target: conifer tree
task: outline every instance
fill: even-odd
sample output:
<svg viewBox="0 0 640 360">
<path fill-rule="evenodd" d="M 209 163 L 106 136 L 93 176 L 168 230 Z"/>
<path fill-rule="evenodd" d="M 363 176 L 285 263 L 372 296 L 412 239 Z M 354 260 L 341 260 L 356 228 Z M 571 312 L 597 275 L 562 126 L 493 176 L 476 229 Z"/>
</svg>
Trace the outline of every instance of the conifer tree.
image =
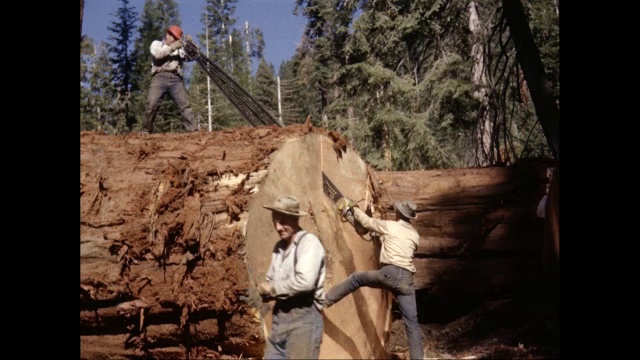
<svg viewBox="0 0 640 360">
<path fill-rule="evenodd" d="M 91 120 L 89 115 L 91 110 L 91 91 L 88 84 L 89 78 L 89 71 L 91 64 L 91 60 L 94 56 L 93 51 L 94 49 L 93 40 L 87 37 L 81 37 L 80 56 L 80 130 L 97 130 L 97 122 Z"/>
<path fill-rule="evenodd" d="M 206 55 L 207 41 L 208 39 L 209 59 L 247 91 L 251 92 L 249 63 L 246 48 L 246 36 L 244 31 L 233 27 L 237 20 L 234 16 L 237 0 L 207 0 L 201 19 L 205 31 L 197 36 L 200 43 L 200 51 Z M 210 89 L 212 129 L 247 125 L 244 118 L 211 79 L 207 87 L 207 74 L 198 66 L 194 66 L 189 85 L 189 92 L 196 118 L 200 121 L 208 122 L 208 88 Z M 261 56 L 261 47 L 254 48 L 255 54 Z M 254 31 L 249 34 L 261 34 Z"/>
<path fill-rule="evenodd" d="M 112 80 L 116 87 L 118 92 L 117 97 L 117 103 L 115 107 L 118 131 L 123 132 L 130 130 L 135 122 L 135 118 L 133 112 L 131 111 L 133 99 L 132 93 L 136 91 L 135 84 L 132 80 L 132 75 L 135 65 L 137 56 L 133 48 L 134 33 L 138 14 L 133 7 L 129 6 L 129 0 L 119 0 L 121 5 L 113 15 L 117 18 L 106 28 L 113 34 L 108 37 L 110 41 L 108 48 L 113 66 Z"/>
<path fill-rule="evenodd" d="M 360 152 L 375 166 L 381 169 L 403 170 L 503 164 L 523 156 L 532 156 L 535 148 L 545 152 L 539 129 L 520 69 L 515 61 L 515 50 L 500 10 L 501 1 L 476 2 L 482 32 L 471 34 L 469 0 L 422 0 L 326 1 L 296 0 L 296 11 L 301 11 L 309 19 L 302 45 L 291 60 L 286 63 L 284 82 L 289 87 L 300 86 L 310 92 L 293 92 L 294 99 L 283 98 L 283 103 L 288 101 L 314 105 L 306 110 L 316 121 L 325 115 L 326 125 L 344 132 Z M 524 1 L 531 23 L 532 32 L 543 57 L 548 56 L 543 62 L 557 94 L 557 13 L 555 3 L 539 0 Z M 484 68 L 485 80 L 479 83 L 471 69 Z M 478 157 L 483 139 L 487 139 L 486 156 Z M 479 136 L 481 131 L 489 130 L 486 138 Z M 476 96 L 481 89 L 486 96 Z M 361 15 L 354 21 L 354 12 Z M 482 122 L 484 129 L 477 127 Z"/>
<path fill-rule="evenodd" d="M 275 119 L 278 119 L 277 89 L 277 81 L 274 74 L 274 70 L 272 65 L 268 65 L 264 59 L 261 59 L 257 68 L 253 93 L 253 97 L 263 105 Z"/>
<path fill-rule="evenodd" d="M 101 42 L 94 50 L 87 61 L 87 79 L 85 87 L 87 89 L 86 102 L 81 102 L 81 122 L 84 130 L 103 130 L 111 134 L 117 133 L 117 116 L 114 110 L 116 106 L 116 101 L 118 92 L 112 81 L 113 65 L 109 58 L 106 42 Z"/>
</svg>

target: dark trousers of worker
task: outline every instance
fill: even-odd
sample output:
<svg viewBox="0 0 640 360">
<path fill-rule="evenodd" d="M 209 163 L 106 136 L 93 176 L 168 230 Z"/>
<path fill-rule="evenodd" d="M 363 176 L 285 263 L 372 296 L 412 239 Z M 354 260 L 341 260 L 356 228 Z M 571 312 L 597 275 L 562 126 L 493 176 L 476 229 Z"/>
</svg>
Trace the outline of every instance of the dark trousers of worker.
<svg viewBox="0 0 640 360">
<path fill-rule="evenodd" d="M 313 302 L 313 296 L 307 296 L 302 299 L 291 298 L 286 300 L 277 300 L 273 310 L 272 327 L 271 332 L 265 342 L 265 348 L 264 359 L 318 359 L 323 332 L 324 328 L 322 314 L 315 306 Z"/>
<path fill-rule="evenodd" d="M 153 130 L 153 124 L 164 95 L 168 93 L 171 97 L 181 113 L 184 125 L 186 130 L 191 132 L 197 130 L 192 108 L 189 101 L 188 96 L 182 77 L 172 72 L 157 72 L 152 78 L 146 102 L 145 120 L 142 128 L 152 134 Z"/>
<path fill-rule="evenodd" d="M 375 288 L 383 288 L 389 290 L 396 297 L 402 316 L 405 325 L 410 351 L 410 355 L 411 359 L 423 359 L 424 355 L 422 340 L 422 332 L 419 326 L 417 318 L 417 307 L 415 295 L 414 278 L 413 273 L 403 268 L 393 265 L 386 264 L 378 270 L 359 272 L 353 273 L 346 279 L 332 288 L 326 293 L 325 306 L 329 306 L 339 301 L 346 296 L 363 286 Z"/>
</svg>

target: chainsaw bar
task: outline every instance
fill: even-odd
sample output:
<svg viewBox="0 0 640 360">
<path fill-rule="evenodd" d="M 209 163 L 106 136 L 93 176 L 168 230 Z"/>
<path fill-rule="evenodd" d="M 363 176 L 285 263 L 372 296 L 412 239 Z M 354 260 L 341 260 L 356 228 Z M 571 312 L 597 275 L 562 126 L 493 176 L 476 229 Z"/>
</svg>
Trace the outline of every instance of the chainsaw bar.
<svg viewBox="0 0 640 360">
<path fill-rule="evenodd" d="M 322 176 L 323 191 L 335 204 L 340 198 L 344 197 L 335 185 L 328 177 L 323 171 Z M 355 229 L 358 234 L 362 236 L 368 232 L 360 223 L 356 221 L 352 209 L 343 216 Z"/>
<path fill-rule="evenodd" d="M 324 172 L 322 172 L 322 176 L 323 192 L 330 198 L 335 202 L 336 202 L 341 198 L 344 196 L 341 193 L 333 183 L 327 176 Z"/>
</svg>

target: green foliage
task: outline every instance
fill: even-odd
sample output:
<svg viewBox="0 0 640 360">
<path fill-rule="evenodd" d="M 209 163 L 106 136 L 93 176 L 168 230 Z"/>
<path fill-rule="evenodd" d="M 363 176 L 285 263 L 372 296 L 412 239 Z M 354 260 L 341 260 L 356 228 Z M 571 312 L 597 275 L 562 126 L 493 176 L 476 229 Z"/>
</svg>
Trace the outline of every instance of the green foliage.
<svg viewBox="0 0 640 360">
<path fill-rule="evenodd" d="M 278 119 L 277 88 L 277 79 L 275 78 L 273 66 L 268 64 L 264 59 L 261 59 L 256 72 L 255 81 L 253 89 L 253 97 L 258 101 L 272 114 L 274 118 Z"/>
<path fill-rule="evenodd" d="M 135 114 L 129 109 L 135 105 L 132 104 L 135 97 L 133 93 L 137 91 L 136 84 L 133 80 L 134 76 L 132 75 L 135 68 L 138 56 L 132 48 L 134 32 L 138 14 L 133 8 L 129 6 L 129 0 L 119 0 L 121 5 L 113 15 L 117 18 L 106 28 L 113 34 L 108 37 L 110 41 L 108 48 L 110 55 L 110 60 L 113 65 L 112 76 L 112 80 L 118 92 L 117 104 L 114 104 L 112 116 L 116 119 L 116 127 L 118 132 L 124 132 L 131 128 L 135 122 Z"/>
<path fill-rule="evenodd" d="M 531 0 L 523 2 L 525 6 L 525 11 L 530 19 L 529 24 L 536 44 L 539 50 L 541 59 L 545 67 L 546 74 L 548 77 L 555 97 L 559 99 L 559 89 L 560 85 L 559 72 L 559 9 L 554 1 Z"/>
<path fill-rule="evenodd" d="M 303 123 L 306 116 L 311 113 L 308 108 L 309 104 L 305 99 L 304 94 L 316 94 L 306 86 L 306 79 L 303 77 L 299 77 L 299 63 L 295 58 L 290 60 L 286 61 L 281 64 L 279 72 L 280 80 L 280 90 L 282 113 L 282 121 L 285 126 L 290 124 Z"/>
<path fill-rule="evenodd" d="M 118 92 L 111 79 L 111 75 L 113 71 L 113 66 L 109 58 L 106 44 L 103 42 L 98 46 L 91 46 L 91 42 L 85 45 L 86 57 L 83 57 L 86 68 L 86 81 L 81 88 L 81 99 L 80 103 L 81 117 L 81 130 L 104 130 L 110 133 L 116 133 L 118 122 L 115 112 Z M 87 50 L 91 48 L 96 50 Z"/>
<path fill-rule="evenodd" d="M 234 16 L 236 0 L 207 0 L 201 19 L 205 31 L 197 36 L 201 43 L 201 51 L 206 55 L 207 44 L 209 52 L 208 58 L 225 72 L 247 91 L 251 90 L 251 55 L 261 57 L 264 46 L 261 32 L 256 29 L 240 30 L 232 27 L 236 22 Z M 212 130 L 230 127 L 247 126 L 246 120 L 220 90 L 212 80 L 207 84 L 207 75 L 195 62 L 189 86 L 189 92 L 196 118 L 204 122 L 207 128 L 209 115 L 208 99 L 211 99 Z M 249 51 L 247 51 L 247 42 L 249 42 Z"/>
<path fill-rule="evenodd" d="M 90 38 L 84 37 L 81 39 L 80 52 L 80 130 L 92 130 L 97 127 L 97 124 L 93 124 L 87 115 L 91 110 L 91 96 L 89 88 L 85 85 L 89 80 L 89 76 L 90 60 L 93 55 L 93 49 L 94 47 L 93 42 Z"/>
<path fill-rule="evenodd" d="M 132 48 L 133 38 L 138 15 L 132 7 L 129 7 L 129 0 L 119 0 L 122 6 L 113 14 L 116 18 L 107 29 L 114 34 L 109 36 L 110 41 L 108 48 L 111 55 L 110 59 L 114 66 L 112 77 L 115 84 L 123 94 L 129 91 L 136 90 L 131 88 L 131 75 L 136 63 L 136 55 Z"/>
<path fill-rule="evenodd" d="M 329 82 L 335 88 L 331 90 L 325 112 L 328 117 L 336 119 L 330 126 L 348 134 L 356 148 L 376 167 L 399 170 L 432 167 L 447 167 L 460 166 L 465 147 L 457 148 L 448 144 L 461 144 L 461 129 L 468 128 L 473 118 L 473 107 L 477 105 L 470 95 L 474 87 L 469 80 L 469 63 L 461 54 L 468 50 L 465 42 L 450 40 L 456 33 L 452 31 L 445 34 L 437 21 L 459 21 L 458 9 L 450 6 L 445 10 L 444 3 L 434 3 L 402 1 L 365 3 L 362 15 L 355 21 L 353 34 L 345 39 L 342 54 L 348 62 L 333 72 Z M 425 50 L 435 45 L 441 50 Z M 430 68 L 422 65 L 430 61 Z"/>
<path fill-rule="evenodd" d="M 515 59 L 515 50 L 501 12 L 501 0 L 474 2 L 479 26 L 472 34 L 470 27 L 470 2 L 459 0 L 392 0 L 328 1 L 295 0 L 293 11 L 307 17 L 307 25 L 296 55 L 279 66 L 283 124 L 303 123 L 308 115 L 315 126 L 322 126 L 342 132 L 365 158 L 377 169 L 408 170 L 473 166 L 488 160 L 490 164 L 505 163 L 505 155 L 512 162 L 521 157 L 548 156 L 549 152 L 520 68 Z M 132 52 L 129 93 L 121 93 L 125 82 L 111 81 L 108 74 L 124 74 L 124 60 L 109 64 L 106 50 L 93 53 L 89 42 L 81 45 L 81 129 L 105 128 L 110 132 L 122 131 L 120 116 L 128 111 L 142 120 L 150 74 L 150 43 L 161 38 L 169 24 L 181 24 L 175 0 L 146 0 L 140 20 L 139 35 Z M 206 0 L 202 17 L 203 31 L 195 36 L 204 52 L 207 47 L 211 59 L 277 117 L 277 86 L 273 66 L 266 63 L 262 55 L 265 47 L 262 32 L 255 28 L 235 28 L 235 0 Z M 524 3 L 530 26 L 554 94 L 559 100 L 559 39 L 557 6 L 552 1 L 528 0 Z M 248 125 L 238 111 L 211 81 L 207 87 L 207 76 L 197 64 L 193 64 L 187 83 L 191 103 L 201 127 L 208 127 L 208 102 L 211 98 L 212 130 Z M 123 4 L 114 21 L 115 43 L 109 49 L 112 58 L 123 58 L 131 38 L 124 25 L 133 23 L 127 10 L 128 0 L 120 0 Z M 165 100 L 154 125 L 161 131 L 182 131 L 180 115 L 171 100 Z M 251 76 L 252 61 L 258 62 L 256 76 Z M 479 79 L 477 68 L 485 69 Z M 485 134 L 491 143 L 483 144 Z"/>
<path fill-rule="evenodd" d="M 480 32 L 471 34 L 469 2 L 460 0 L 385 0 L 350 2 L 297 0 L 295 8 L 308 18 L 303 47 L 281 69 L 284 81 L 296 81 L 304 91 L 296 92 L 289 102 L 307 104 L 305 109 L 316 119 L 328 119 L 320 124 L 337 130 L 349 137 L 353 145 L 377 168 L 395 170 L 460 167 L 478 165 L 479 138 L 489 129 L 490 147 L 495 153 L 489 159 L 493 164 L 506 160 L 497 153 L 507 154 L 512 161 L 521 156 L 543 152 L 541 133 L 530 100 L 518 76 L 513 47 L 501 18 L 499 0 L 478 3 Z M 529 3 L 533 32 L 541 48 L 542 56 L 550 59 L 545 65 L 553 82 L 557 85 L 557 22 L 551 15 L 552 3 L 536 0 Z M 486 82 L 480 82 L 471 70 L 484 65 Z M 477 43 L 484 49 L 484 57 L 478 58 L 472 50 Z M 354 11 L 360 11 L 360 16 L 354 20 Z"/>
</svg>

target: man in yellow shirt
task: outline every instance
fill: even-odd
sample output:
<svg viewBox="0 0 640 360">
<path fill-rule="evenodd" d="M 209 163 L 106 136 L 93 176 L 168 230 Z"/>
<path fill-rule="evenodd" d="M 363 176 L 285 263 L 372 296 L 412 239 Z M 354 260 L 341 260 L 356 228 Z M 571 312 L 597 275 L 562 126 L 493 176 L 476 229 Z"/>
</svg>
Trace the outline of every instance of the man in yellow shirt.
<svg viewBox="0 0 640 360">
<path fill-rule="evenodd" d="M 373 231 L 379 234 L 381 243 L 380 262 L 381 268 L 377 270 L 358 272 L 354 272 L 346 279 L 329 290 L 326 294 L 325 305 L 326 309 L 362 286 L 387 289 L 396 297 L 406 329 L 410 350 L 410 359 L 423 359 L 424 355 L 421 330 L 418 325 L 414 281 L 414 276 L 416 269 L 413 263 L 413 256 L 418 247 L 420 236 L 411 224 L 411 220 L 416 219 L 416 204 L 411 201 L 394 202 L 394 207 L 396 215 L 396 220 L 383 220 L 371 218 L 363 211 L 354 205 L 352 201 L 342 197 L 337 204 L 343 215 L 351 211 L 358 222 L 369 231 Z"/>
</svg>

